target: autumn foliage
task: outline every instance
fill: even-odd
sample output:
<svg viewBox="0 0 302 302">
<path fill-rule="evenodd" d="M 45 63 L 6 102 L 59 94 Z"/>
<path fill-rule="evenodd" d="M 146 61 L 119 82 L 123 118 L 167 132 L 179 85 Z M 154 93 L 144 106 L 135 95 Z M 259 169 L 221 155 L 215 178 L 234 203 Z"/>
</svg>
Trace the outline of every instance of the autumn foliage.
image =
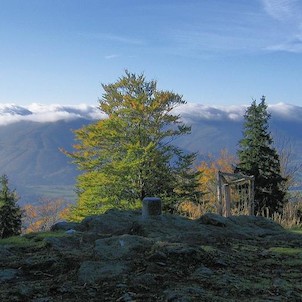
<svg viewBox="0 0 302 302">
<path fill-rule="evenodd" d="M 200 203 L 198 204 L 190 202 L 183 202 L 180 207 L 180 212 L 181 212 L 190 218 L 195 219 L 207 212 L 217 212 L 217 179 L 216 181 L 218 170 L 222 171 L 232 173 L 236 162 L 236 157 L 228 152 L 226 149 L 222 149 L 218 157 L 213 155 L 214 154 L 209 154 L 207 160 L 202 161 L 198 167 L 199 172 L 201 172 L 200 181 L 200 191 L 204 193 Z"/>
<path fill-rule="evenodd" d="M 51 226 L 60 220 L 65 218 L 66 211 L 68 211 L 67 202 L 63 199 L 57 198 L 59 199 L 42 198 L 38 203 L 34 205 L 30 204 L 25 205 L 23 209 L 25 213 L 24 218 L 23 224 L 25 228 L 25 232 L 28 233 L 32 232 L 45 231 L 49 230 Z"/>
<path fill-rule="evenodd" d="M 212 154 L 208 155 L 209 160 L 201 162 L 200 166 L 198 168 L 201 173 L 200 185 L 203 192 L 205 192 L 203 203 L 203 208 L 205 212 L 211 211 L 212 212 L 217 212 L 217 175 L 218 171 L 221 171 L 229 173 L 233 173 L 235 162 L 236 164 L 236 157 L 228 152 L 226 149 L 222 149 L 219 156 L 220 157 L 216 158 Z"/>
</svg>

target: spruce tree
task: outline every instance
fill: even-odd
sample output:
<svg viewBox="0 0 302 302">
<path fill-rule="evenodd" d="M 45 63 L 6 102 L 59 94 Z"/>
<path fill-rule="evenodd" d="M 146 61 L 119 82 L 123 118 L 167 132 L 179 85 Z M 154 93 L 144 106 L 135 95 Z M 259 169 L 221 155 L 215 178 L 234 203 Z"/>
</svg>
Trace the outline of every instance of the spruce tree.
<svg viewBox="0 0 302 302">
<path fill-rule="evenodd" d="M 270 115 L 267 110 L 267 107 L 264 95 L 261 99 L 258 105 L 254 99 L 250 107 L 248 107 L 244 116 L 244 125 L 243 138 L 240 140 L 238 153 L 239 161 L 238 170 L 247 175 L 254 175 L 255 179 L 255 214 L 265 215 L 269 214 L 270 215 L 275 212 L 281 212 L 285 199 L 286 192 L 282 189 L 283 185 L 286 180 L 281 175 L 279 155 L 273 145 L 273 140 L 270 132 L 269 131 L 269 123 Z"/>
<path fill-rule="evenodd" d="M 11 191 L 8 186 L 8 179 L 6 175 L 3 175 L 0 179 L 1 184 L 0 197 L 0 238 L 6 238 L 12 236 L 21 234 L 21 224 L 22 212 L 19 206 L 16 204 L 18 199 L 17 198 L 15 191 Z"/>
<path fill-rule="evenodd" d="M 136 75 L 126 71 L 126 74 L 115 83 L 102 86 L 105 92 L 99 102 L 100 112 L 105 113 L 107 117 L 75 131 L 76 138 L 78 142 L 74 147 L 76 151 L 67 153 L 83 172 L 77 179 L 78 202 L 71 214 L 71 219 L 79 220 L 88 215 L 101 213 L 112 207 L 124 209 L 139 206 L 142 199 L 147 196 L 161 197 L 165 205 L 171 208 L 175 202 L 185 198 L 196 198 L 195 192 L 198 185 L 197 180 L 199 173 L 192 169 L 192 164 L 195 158 L 195 154 L 186 154 L 172 143 L 175 138 L 190 132 L 190 128 L 181 122 L 179 115 L 175 115 L 172 111 L 176 107 L 185 103 L 181 96 L 172 92 L 158 90 L 156 81 L 146 81 L 144 75 Z"/>
</svg>

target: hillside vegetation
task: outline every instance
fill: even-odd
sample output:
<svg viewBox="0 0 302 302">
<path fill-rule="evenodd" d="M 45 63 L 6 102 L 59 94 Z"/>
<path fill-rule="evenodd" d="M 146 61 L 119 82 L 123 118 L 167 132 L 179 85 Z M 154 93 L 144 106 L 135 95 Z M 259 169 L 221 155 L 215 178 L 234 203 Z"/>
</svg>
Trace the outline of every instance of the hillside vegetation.
<svg viewBox="0 0 302 302">
<path fill-rule="evenodd" d="M 0 172 L 8 175 L 13 188 L 21 195 L 21 203 L 31 203 L 42 196 L 55 197 L 63 197 L 70 201 L 74 201 L 76 197 L 74 191 L 75 179 L 80 173 L 67 157 L 59 151 L 59 147 L 70 151 L 75 142 L 72 130 L 78 129 L 92 121 L 81 119 L 71 121 L 61 121 L 50 123 L 20 122 L 0 127 Z M 208 153 L 217 154 L 224 148 L 228 149 L 230 153 L 235 153 L 241 134 L 242 123 L 237 121 L 208 121 L 195 117 L 187 117 L 192 125 L 192 131 L 190 135 L 176 140 L 175 144 L 188 152 L 199 152 L 198 162 L 203 160 Z M 301 154 L 302 144 L 300 126 L 297 122 L 275 120 L 272 116 L 272 132 L 292 140 L 295 165 L 301 163 Z M 301 172 L 297 180 L 297 187 L 302 188 Z"/>
</svg>

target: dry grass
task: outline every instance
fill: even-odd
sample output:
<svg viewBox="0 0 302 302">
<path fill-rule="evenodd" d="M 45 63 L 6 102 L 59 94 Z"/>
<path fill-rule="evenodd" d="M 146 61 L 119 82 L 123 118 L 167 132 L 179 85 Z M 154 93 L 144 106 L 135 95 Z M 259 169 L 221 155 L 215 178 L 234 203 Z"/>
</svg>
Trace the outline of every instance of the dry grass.
<svg viewBox="0 0 302 302">
<path fill-rule="evenodd" d="M 203 215 L 207 212 L 205 208 L 200 204 L 196 204 L 190 201 L 185 201 L 181 203 L 180 203 L 177 210 L 182 215 L 190 219 L 197 219 Z"/>
<path fill-rule="evenodd" d="M 272 218 L 272 220 L 278 223 L 284 227 L 285 228 L 301 228 L 302 226 L 302 200 L 294 202 L 289 202 L 284 205 L 282 214 L 278 213 L 274 213 L 271 218 Z"/>
<path fill-rule="evenodd" d="M 280 224 L 285 228 L 302 228 L 302 199 L 294 202 L 292 201 L 285 204 L 283 210 L 282 214 L 276 212 L 271 217 L 267 217 Z M 184 216 L 190 219 L 197 219 L 203 215 L 208 212 L 218 213 L 217 208 L 212 206 L 211 208 L 208 204 L 196 204 L 192 202 L 186 201 L 180 204 L 178 208 L 179 213 Z M 231 210 L 231 215 L 247 215 L 248 213 L 242 209 L 236 208 L 236 204 L 233 204 Z"/>
</svg>

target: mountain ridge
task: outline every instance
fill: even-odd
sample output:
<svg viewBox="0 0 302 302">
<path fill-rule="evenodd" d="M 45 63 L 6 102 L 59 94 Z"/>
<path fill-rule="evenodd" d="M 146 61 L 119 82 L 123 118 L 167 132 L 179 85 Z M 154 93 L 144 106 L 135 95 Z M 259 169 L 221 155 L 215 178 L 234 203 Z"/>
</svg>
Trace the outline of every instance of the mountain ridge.
<svg viewBox="0 0 302 302">
<path fill-rule="evenodd" d="M 64 197 L 74 199 L 76 194 L 72 193 L 77 176 L 80 173 L 65 154 L 59 151 L 60 147 L 71 152 L 74 142 L 74 134 L 72 130 L 78 129 L 100 118 L 105 118 L 96 107 L 87 105 L 69 106 L 54 105 L 50 106 L 36 104 L 28 107 L 17 107 L 6 105 L 0 105 L 0 174 L 7 174 L 12 185 L 21 196 L 22 202 L 27 202 L 47 193 L 56 196 L 56 191 Z M 204 159 L 210 153 L 216 155 L 223 149 L 227 149 L 231 153 L 235 153 L 241 136 L 242 138 L 244 106 L 238 107 L 232 107 L 224 110 L 197 104 L 188 104 L 187 107 L 177 108 L 176 114 L 180 114 L 184 122 L 192 126 L 191 134 L 175 139 L 174 144 L 189 152 L 198 152 L 198 162 Z M 270 129 L 275 140 L 285 144 L 291 144 L 293 162 L 302 164 L 302 156 L 300 151 L 302 147 L 302 107 L 282 105 L 285 111 L 281 112 L 279 104 L 274 110 L 270 122 Z M 30 113 L 25 113 L 26 108 Z M 301 119 L 297 118 L 301 113 Z M 289 118 L 292 113 L 293 119 Z"/>
</svg>

